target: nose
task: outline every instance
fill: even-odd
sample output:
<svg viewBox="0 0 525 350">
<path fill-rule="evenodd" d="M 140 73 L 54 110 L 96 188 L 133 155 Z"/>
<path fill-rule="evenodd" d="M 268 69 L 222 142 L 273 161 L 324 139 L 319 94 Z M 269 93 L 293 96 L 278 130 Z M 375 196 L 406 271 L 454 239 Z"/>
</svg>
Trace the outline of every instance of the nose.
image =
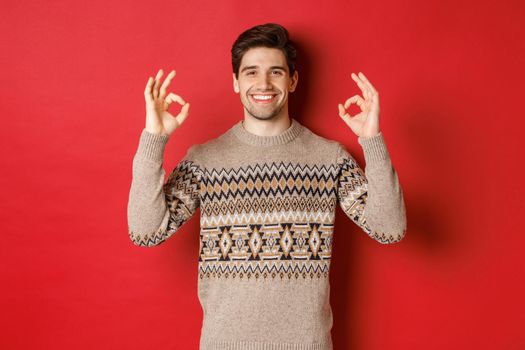
<svg viewBox="0 0 525 350">
<path fill-rule="evenodd" d="M 271 90 L 272 88 L 271 80 L 269 76 L 265 74 L 260 74 L 260 78 L 258 81 L 258 88 L 262 90 Z"/>
</svg>

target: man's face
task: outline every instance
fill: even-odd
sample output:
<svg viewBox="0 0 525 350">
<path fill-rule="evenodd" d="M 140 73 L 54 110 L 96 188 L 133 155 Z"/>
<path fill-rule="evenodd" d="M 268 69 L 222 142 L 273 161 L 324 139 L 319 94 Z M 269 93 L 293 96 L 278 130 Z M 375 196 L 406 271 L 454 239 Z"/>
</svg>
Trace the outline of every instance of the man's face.
<svg viewBox="0 0 525 350">
<path fill-rule="evenodd" d="M 266 120 L 274 118 L 288 112 L 288 95 L 295 90 L 298 79 L 298 74 L 296 70 L 291 78 L 284 53 L 279 49 L 263 47 L 256 47 L 250 49 L 243 55 L 239 69 L 239 76 L 237 80 L 233 74 L 234 91 L 240 94 L 241 101 L 244 106 L 244 110 L 245 116 L 250 115 L 257 119 Z"/>
</svg>

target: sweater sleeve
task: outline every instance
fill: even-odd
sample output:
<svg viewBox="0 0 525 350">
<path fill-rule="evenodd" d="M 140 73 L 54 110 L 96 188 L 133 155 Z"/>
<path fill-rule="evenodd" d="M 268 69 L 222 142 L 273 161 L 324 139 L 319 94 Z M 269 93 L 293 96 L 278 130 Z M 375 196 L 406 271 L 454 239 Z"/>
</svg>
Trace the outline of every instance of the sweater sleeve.
<svg viewBox="0 0 525 350">
<path fill-rule="evenodd" d="M 195 152 L 198 145 L 191 146 L 183 158 L 172 171 L 165 182 L 165 172 L 163 168 L 163 160 L 165 147 L 169 136 L 165 135 L 155 135 L 143 129 L 140 138 L 138 148 L 133 159 L 132 172 L 132 178 L 127 211 L 129 237 L 136 246 L 151 247 L 161 244 L 176 232 L 184 223 L 190 219 L 200 205 L 200 197 L 199 193 L 201 176 L 201 170 L 195 160 Z"/>
<path fill-rule="evenodd" d="M 339 143 L 337 162 L 339 168 L 337 196 L 341 207 L 347 216 L 363 230 L 371 238 L 381 243 L 386 244 L 399 242 L 404 236 L 406 231 L 406 212 L 402 189 L 398 179 L 397 173 L 393 167 L 382 133 L 370 138 L 359 137 L 358 141 L 364 152 L 366 164 L 366 175 L 356 161 L 347 151 L 343 145 Z"/>
</svg>

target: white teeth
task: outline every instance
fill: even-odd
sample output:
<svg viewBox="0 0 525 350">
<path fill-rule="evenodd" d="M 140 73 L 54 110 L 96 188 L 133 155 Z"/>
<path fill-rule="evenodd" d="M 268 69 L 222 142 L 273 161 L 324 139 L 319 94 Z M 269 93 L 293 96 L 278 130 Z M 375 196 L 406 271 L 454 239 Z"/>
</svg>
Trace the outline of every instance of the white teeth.
<svg viewBox="0 0 525 350">
<path fill-rule="evenodd" d="M 268 100 L 274 97 L 272 96 L 274 95 L 254 95 L 253 98 L 259 100 Z"/>
</svg>

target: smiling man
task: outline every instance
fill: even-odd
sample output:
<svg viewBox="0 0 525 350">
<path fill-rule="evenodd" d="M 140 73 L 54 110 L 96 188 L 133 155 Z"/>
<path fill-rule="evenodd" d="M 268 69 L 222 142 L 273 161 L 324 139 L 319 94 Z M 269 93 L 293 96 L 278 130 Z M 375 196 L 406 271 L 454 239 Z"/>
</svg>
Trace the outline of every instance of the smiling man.
<svg viewBox="0 0 525 350">
<path fill-rule="evenodd" d="M 260 47 L 254 47 L 245 52 L 242 58 L 242 65 L 239 70 L 233 73 L 234 85 L 234 91 L 240 94 L 241 101 L 245 108 L 245 117 L 248 125 L 252 120 L 252 117 L 258 120 L 268 120 L 267 124 L 273 123 L 278 120 L 289 122 L 288 117 L 288 101 L 289 93 L 294 92 L 298 79 L 298 72 L 294 71 L 292 77 L 288 67 L 285 56 L 281 50 L 276 48 Z"/>
<path fill-rule="evenodd" d="M 333 348 L 331 334 L 333 321 L 329 298 L 329 278 L 336 205 L 370 238 L 384 245 L 399 242 L 406 233 L 406 214 L 402 191 L 379 125 L 379 98 L 376 90 L 363 73 L 351 76 L 364 95 L 354 95 L 338 106 L 343 124 L 357 136 L 365 156 L 366 174 L 340 142 L 317 135 L 289 115 L 288 102 L 298 83 L 298 73 L 295 67 L 296 52 L 285 28 L 277 24 L 269 23 L 248 29 L 237 38 L 232 47 L 233 86 L 244 108 L 244 117 L 221 135 L 202 144 L 192 145 L 164 183 L 163 155 L 166 144 L 173 132 L 180 127 L 189 114 L 189 104 L 180 96 L 166 91 L 176 72 L 171 71 L 161 85 L 162 69 L 154 79 L 149 78 L 145 90 L 146 120 L 133 161 L 133 172 L 128 207 L 129 238 L 138 246 L 151 247 L 161 244 L 174 234 L 200 209 L 200 240 L 198 256 L 198 295 L 203 311 L 200 350 L 259 349 L 329 350 Z M 183 106 L 176 117 L 167 111 L 173 101 Z M 362 110 L 352 117 L 346 111 L 353 102 Z"/>
</svg>

